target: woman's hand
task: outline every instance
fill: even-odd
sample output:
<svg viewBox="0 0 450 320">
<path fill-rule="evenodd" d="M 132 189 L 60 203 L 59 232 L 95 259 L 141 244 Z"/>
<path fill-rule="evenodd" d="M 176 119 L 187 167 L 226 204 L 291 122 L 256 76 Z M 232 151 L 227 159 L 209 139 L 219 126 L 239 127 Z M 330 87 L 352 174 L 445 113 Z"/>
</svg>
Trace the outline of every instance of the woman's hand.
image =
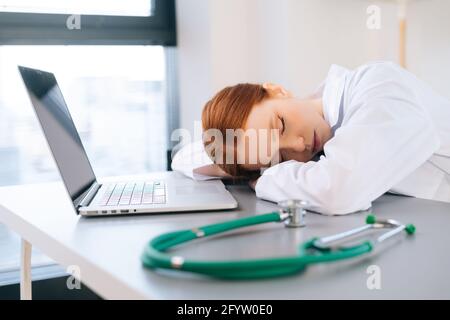
<svg viewBox="0 0 450 320">
<path fill-rule="evenodd" d="M 248 183 L 251 189 L 254 190 L 255 190 L 255 187 L 258 180 L 258 178 L 256 179 L 250 180 Z"/>
<path fill-rule="evenodd" d="M 225 172 L 218 166 L 214 164 L 210 164 L 212 165 L 208 165 L 194 169 L 194 173 L 215 177 L 230 178 L 231 178 L 231 176 Z"/>
</svg>

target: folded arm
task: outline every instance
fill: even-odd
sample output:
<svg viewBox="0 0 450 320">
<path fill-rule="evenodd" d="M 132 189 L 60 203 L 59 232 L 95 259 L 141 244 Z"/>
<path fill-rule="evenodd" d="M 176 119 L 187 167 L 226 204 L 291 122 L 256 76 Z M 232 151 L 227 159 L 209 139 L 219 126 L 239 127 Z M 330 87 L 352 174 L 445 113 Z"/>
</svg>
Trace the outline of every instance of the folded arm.
<svg viewBox="0 0 450 320">
<path fill-rule="evenodd" d="M 317 162 L 312 161 L 305 163 L 290 161 L 282 163 L 270 168 L 259 178 L 255 188 L 257 196 L 264 199 L 277 202 L 286 199 L 302 199 L 310 202 L 310 210 L 329 215 L 340 215 L 370 208 L 373 201 L 409 175 L 422 164 L 439 148 L 440 140 L 430 120 L 420 108 L 406 100 L 372 99 L 369 105 L 365 105 L 362 112 L 356 112 L 348 124 L 338 129 L 334 137 L 324 147 L 325 155 Z"/>
<path fill-rule="evenodd" d="M 200 140 L 184 146 L 174 155 L 171 166 L 174 171 L 177 171 L 195 180 L 205 180 L 225 178 L 229 178 L 231 176 L 226 173 L 218 166 L 214 164 L 205 151 L 202 141 Z"/>
</svg>

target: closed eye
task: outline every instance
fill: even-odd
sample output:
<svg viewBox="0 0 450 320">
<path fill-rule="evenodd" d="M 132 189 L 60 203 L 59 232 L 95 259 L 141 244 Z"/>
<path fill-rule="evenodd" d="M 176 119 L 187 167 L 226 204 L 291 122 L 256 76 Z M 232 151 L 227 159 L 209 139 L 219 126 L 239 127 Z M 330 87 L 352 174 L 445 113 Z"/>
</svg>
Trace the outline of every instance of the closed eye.
<svg viewBox="0 0 450 320">
<path fill-rule="evenodd" d="M 284 118 L 280 117 L 279 118 L 282 124 L 281 130 L 281 134 L 283 134 L 285 130 L 285 123 Z"/>
</svg>

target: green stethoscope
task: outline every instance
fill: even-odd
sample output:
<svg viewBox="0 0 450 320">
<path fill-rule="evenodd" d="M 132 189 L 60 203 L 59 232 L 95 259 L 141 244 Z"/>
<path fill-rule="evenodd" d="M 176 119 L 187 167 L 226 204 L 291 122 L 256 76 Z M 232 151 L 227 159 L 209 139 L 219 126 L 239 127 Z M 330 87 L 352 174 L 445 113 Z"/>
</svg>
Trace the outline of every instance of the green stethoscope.
<svg viewBox="0 0 450 320">
<path fill-rule="evenodd" d="M 300 200 L 289 200 L 279 203 L 282 209 L 270 213 L 237 219 L 225 222 L 213 224 L 187 230 L 183 230 L 162 234 L 152 239 L 145 248 L 141 258 L 145 267 L 153 269 L 172 269 L 202 274 L 208 276 L 226 279 L 250 279 L 274 277 L 293 274 L 302 270 L 312 264 L 342 260 L 360 256 L 371 252 L 377 244 L 405 230 L 408 235 L 414 234 L 416 228 L 411 224 L 405 225 L 391 219 L 383 220 L 377 219 L 372 215 L 367 216 L 365 225 L 345 232 L 321 238 L 315 237 L 299 245 L 298 255 L 276 258 L 254 259 L 231 261 L 208 261 L 188 260 L 183 257 L 164 253 L 169 249 L 180 244 L 199 238 L 205 237 L 248 226 L 271 222 L 284 222 L 289 227 L 303 227 L 307 202 Z M 361 233 L 371 229 L 391 229 L 372 241 L 366 240 L 353 246 L 333 245 L 330 244 Z"/>
</svg>

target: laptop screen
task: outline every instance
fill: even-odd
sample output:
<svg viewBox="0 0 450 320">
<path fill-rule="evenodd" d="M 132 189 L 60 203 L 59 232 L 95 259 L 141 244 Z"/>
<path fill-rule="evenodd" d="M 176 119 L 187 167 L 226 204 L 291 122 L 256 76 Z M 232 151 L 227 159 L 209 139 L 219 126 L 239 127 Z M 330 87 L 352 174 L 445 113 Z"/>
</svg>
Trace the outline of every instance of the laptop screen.
<svg viewBox="0 0 450 320">
<path fill-rule="evenodd" d="M 88 158 L 56 80 L 52 73 L 18 66 L 43 131 L 59 170 L 66 187 L 73 201 L 81 195 L 96 179 Z"/>
</svg>

